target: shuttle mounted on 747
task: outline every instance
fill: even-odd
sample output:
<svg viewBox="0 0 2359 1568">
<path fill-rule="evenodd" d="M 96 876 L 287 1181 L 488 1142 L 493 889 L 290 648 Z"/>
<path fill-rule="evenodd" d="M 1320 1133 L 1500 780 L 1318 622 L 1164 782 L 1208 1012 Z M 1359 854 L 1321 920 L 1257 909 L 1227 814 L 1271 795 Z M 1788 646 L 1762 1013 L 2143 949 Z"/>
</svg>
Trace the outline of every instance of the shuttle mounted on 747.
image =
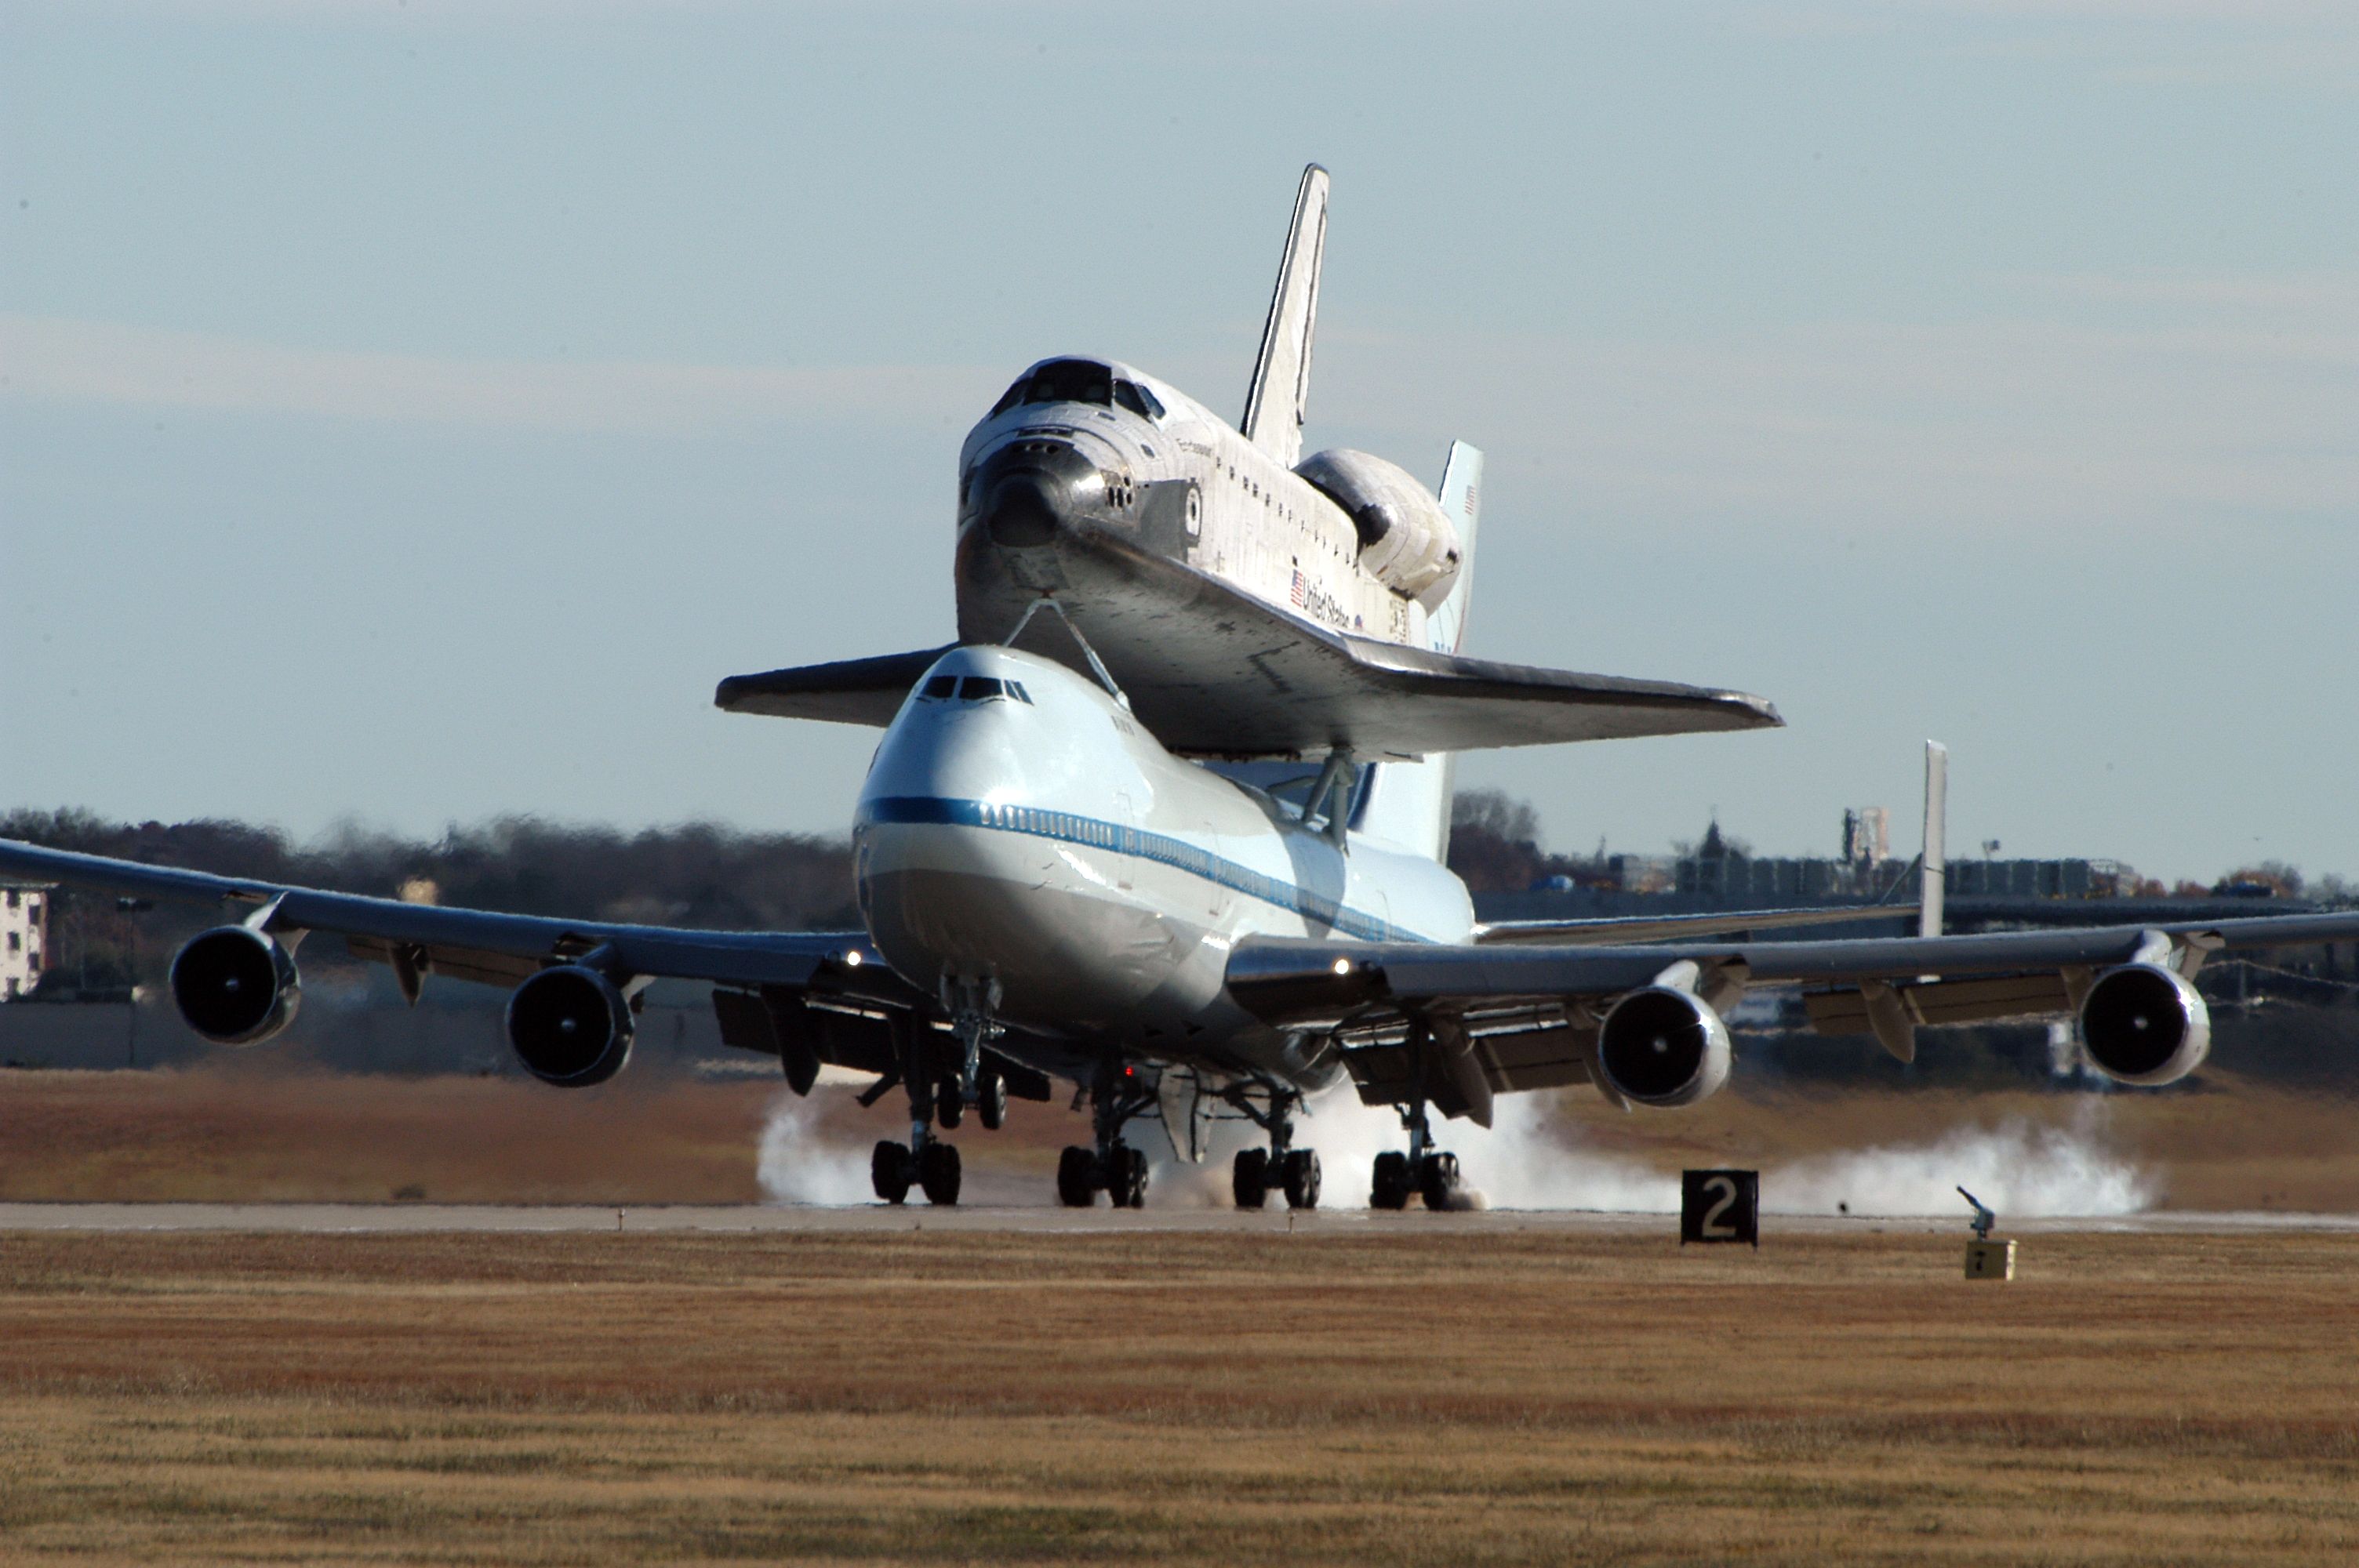
<svg viewBox="0 0 2359 1568">
<path fill-rule="evenodd" d="M 853 819 L 859 932 L 719 933 L 450 909 L 126 862 L 0 840 L 0 873 L 228 906 L 238 917 L 188 942 L 170 970 L 174 1001 L 195 1032 L 224 1045 L 269 1039 L 296 1015 L 299 946 L 321 933 L 389 968 L 412 1000 L 433 975 L 512 987 L 506 1027 L 525 1068 L 555 1086 L 600 1084 L 625 1065 L 640 992 L 662 977 L 709 982 L 724 1041 L 776 1056 L 801 1093 L 828 1064 L 875 1075 L 864 1102 L 902 1092 L 909 1133 L 876 1144 L 872 1173 L 879 1197 L 956 1202 L 962 1165 L 945 1129 L 999 1126 L 1010 1095 L 1046 1100 L 1065 1079 L 1093 1108 L 1093 1137 L 1064 1151 L 1056 1188 L 1067 1205 L 1143 1202 L 1147 1161 L 1125 1130 L 1158 1117 L 1182 1153 L 1198 1154 L 1207 1117 L 1246 1119 L 1262 1133 L 1232 1166 L 1237 1203 L 1318 1204 L 1323 1172 L 1298 1128 L 1306 1102 L 1333 1090 L 1400 1109 L 1405 1139 L 1366 1174 L 1374 1206 L 1447 1205 L 1458 1175 L 1432 1114 L 1488 1123 L 1496 1095 L 1586 1083 L 1621 1105 L 1683 1107 L 1715 1092 L 1732 1067 L 1723 1012 L 1752 986 L 1803 987 L 1821 1030 L 1870 1033 L 1906 1055 L 1919 1026 L 2074 1016 L 2097 1069 L 2125 1084 L 2170 1083 L 2204 1059 L 2210 1022 L 2190 978 L 2215 949 L 2359 937 L 2354 914 L 1953 937 L 1751 941 L 1734 934 L 1851 919 L 1855 908 L 1485 926 L 1446 865 L 1452 754 L 1462 750 L 1776 726 L 1771 706 L 1740 692 L 1497 664 L 1462 652 L 1481 503 L 1481 453 L 1454 444 L 1433 489 L 1389 460 L 1348 449 L 1300 454 L 1328 209 L 1325 170 L 1305 173 L 1242 420 L 1234 427 L 1177 388 L 1125 363 L 1072 355 L 1029 366 L 969 434 L 959 457 L 956 642 L 940 647 L 729 678 L 718 689 L 723 708 L 883 728 Z"/>
</svg>

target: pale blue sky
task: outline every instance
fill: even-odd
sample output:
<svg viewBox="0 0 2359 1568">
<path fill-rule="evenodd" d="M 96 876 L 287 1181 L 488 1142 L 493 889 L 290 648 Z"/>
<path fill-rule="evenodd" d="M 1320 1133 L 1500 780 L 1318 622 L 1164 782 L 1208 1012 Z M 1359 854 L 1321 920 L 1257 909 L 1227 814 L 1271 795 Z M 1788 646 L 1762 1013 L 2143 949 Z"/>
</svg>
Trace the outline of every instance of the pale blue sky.
<svg viewBox="0 0 2359 1568">
<path fill-rule="evenodd" d="M 874 734 L 718 715 L 708 702 L 721 675 L 945 638 L 956 442 L 1016 369 L 1049 351 L 1109 352 L 1238 406 L 1297 175 L 1315 157 L 1336 178 L 1309 436 L 1434 470 L 1452 436 L 1490 453 L 1471 646 L 1485 655 L 1756 689 L 1788 715 L 1785 732 L 1484 754 L 1462 776 L 1529 796 L 1557 845 L 1656 849 L 1720 816 L 1765 852 L 1828 852 L 1844 805 L 1912 803 L 1922 737 L 1952 745 L 1952 844 L 2120 857 L 2169 877 L 2267 856 L 2359 872 L 2359 21 L 2327 5 L 1024 6 L 16 2 L 0 10 L 0 806 L 78 804 L 129 817 L 246 815 L 310 833 L 342 816 L 413 831 L 506 810 L 633 825 L 695 816 L 823 832 L 842 827 Z"/>
</svg>

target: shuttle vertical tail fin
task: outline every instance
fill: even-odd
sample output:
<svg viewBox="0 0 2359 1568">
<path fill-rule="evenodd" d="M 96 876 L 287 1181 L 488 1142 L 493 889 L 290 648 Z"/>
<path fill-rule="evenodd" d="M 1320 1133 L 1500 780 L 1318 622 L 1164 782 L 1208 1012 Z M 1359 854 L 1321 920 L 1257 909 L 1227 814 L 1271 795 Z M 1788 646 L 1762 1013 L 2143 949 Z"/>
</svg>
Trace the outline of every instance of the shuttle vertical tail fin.
<svg viewBox="0 0 2359 1568">
<path fill-rule="evenodd" d="M 1440 860 L 1447 859 L 1454 787 L 1454 756 L 1434 753 L 1413 762 L 1383 762 L 1375 767 L 1363 807 L 1355 816 L 1353 827 Z M 1462 648 L 1474 561 L 1483 453 L 1465 442 L 1453 442 L 1444 470 L 1438 500 L 1460 538 L 1460 565 L 1448 594 L 1427 619 L 1427 643 L 1436 652 L 1458 652 Z"/>
<path fill-rule="evenodd" d="M 1289 469 L 1299 460 L 1326 220 L 1329 174 L 1314 163 L 1305 168 L 1240 431 L 1249 440 Z"/>
</svg>

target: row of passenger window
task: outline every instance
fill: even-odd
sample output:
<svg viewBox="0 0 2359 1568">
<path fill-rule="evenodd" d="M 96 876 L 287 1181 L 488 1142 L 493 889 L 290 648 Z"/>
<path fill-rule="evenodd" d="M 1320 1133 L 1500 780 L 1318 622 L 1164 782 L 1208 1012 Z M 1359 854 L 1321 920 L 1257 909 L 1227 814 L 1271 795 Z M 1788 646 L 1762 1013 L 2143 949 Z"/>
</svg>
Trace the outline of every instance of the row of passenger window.
<svg viewBox="0 0 2359 1568">
<path fill-rule="evenodd" d="M 931 700 L 981 701 L 995 698 L 1008 698 L 1033 706 L 1033 701 L 1020 682 L 995 677 L 938 676 L 928 679 L 920 692 L 921 698 Z"/>
</svg>

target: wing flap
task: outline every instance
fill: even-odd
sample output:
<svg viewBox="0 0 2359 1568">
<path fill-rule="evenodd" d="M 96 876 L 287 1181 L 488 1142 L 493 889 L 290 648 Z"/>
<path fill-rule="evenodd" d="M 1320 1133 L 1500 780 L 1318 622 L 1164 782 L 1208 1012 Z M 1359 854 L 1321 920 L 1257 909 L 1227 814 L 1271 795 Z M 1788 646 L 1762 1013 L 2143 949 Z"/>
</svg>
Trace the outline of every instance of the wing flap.
<svg viewBox="0 0 2359 1568">
<path fill-rule="evenodd" d="M 2071 998 L 2060 970 L 2025 975 L 1908 983 L 1892 987 L 1910 1022 L 1922 1026 L 1941 1027 L 2064 1015 L 2071 1011 Z M 1827 1035 L 1872 1035 L 1875 1032 L 1864 996 L 1857 987 L 1804 993 L 1803 1000 L 1815 1032 Z"/>
</svg>

